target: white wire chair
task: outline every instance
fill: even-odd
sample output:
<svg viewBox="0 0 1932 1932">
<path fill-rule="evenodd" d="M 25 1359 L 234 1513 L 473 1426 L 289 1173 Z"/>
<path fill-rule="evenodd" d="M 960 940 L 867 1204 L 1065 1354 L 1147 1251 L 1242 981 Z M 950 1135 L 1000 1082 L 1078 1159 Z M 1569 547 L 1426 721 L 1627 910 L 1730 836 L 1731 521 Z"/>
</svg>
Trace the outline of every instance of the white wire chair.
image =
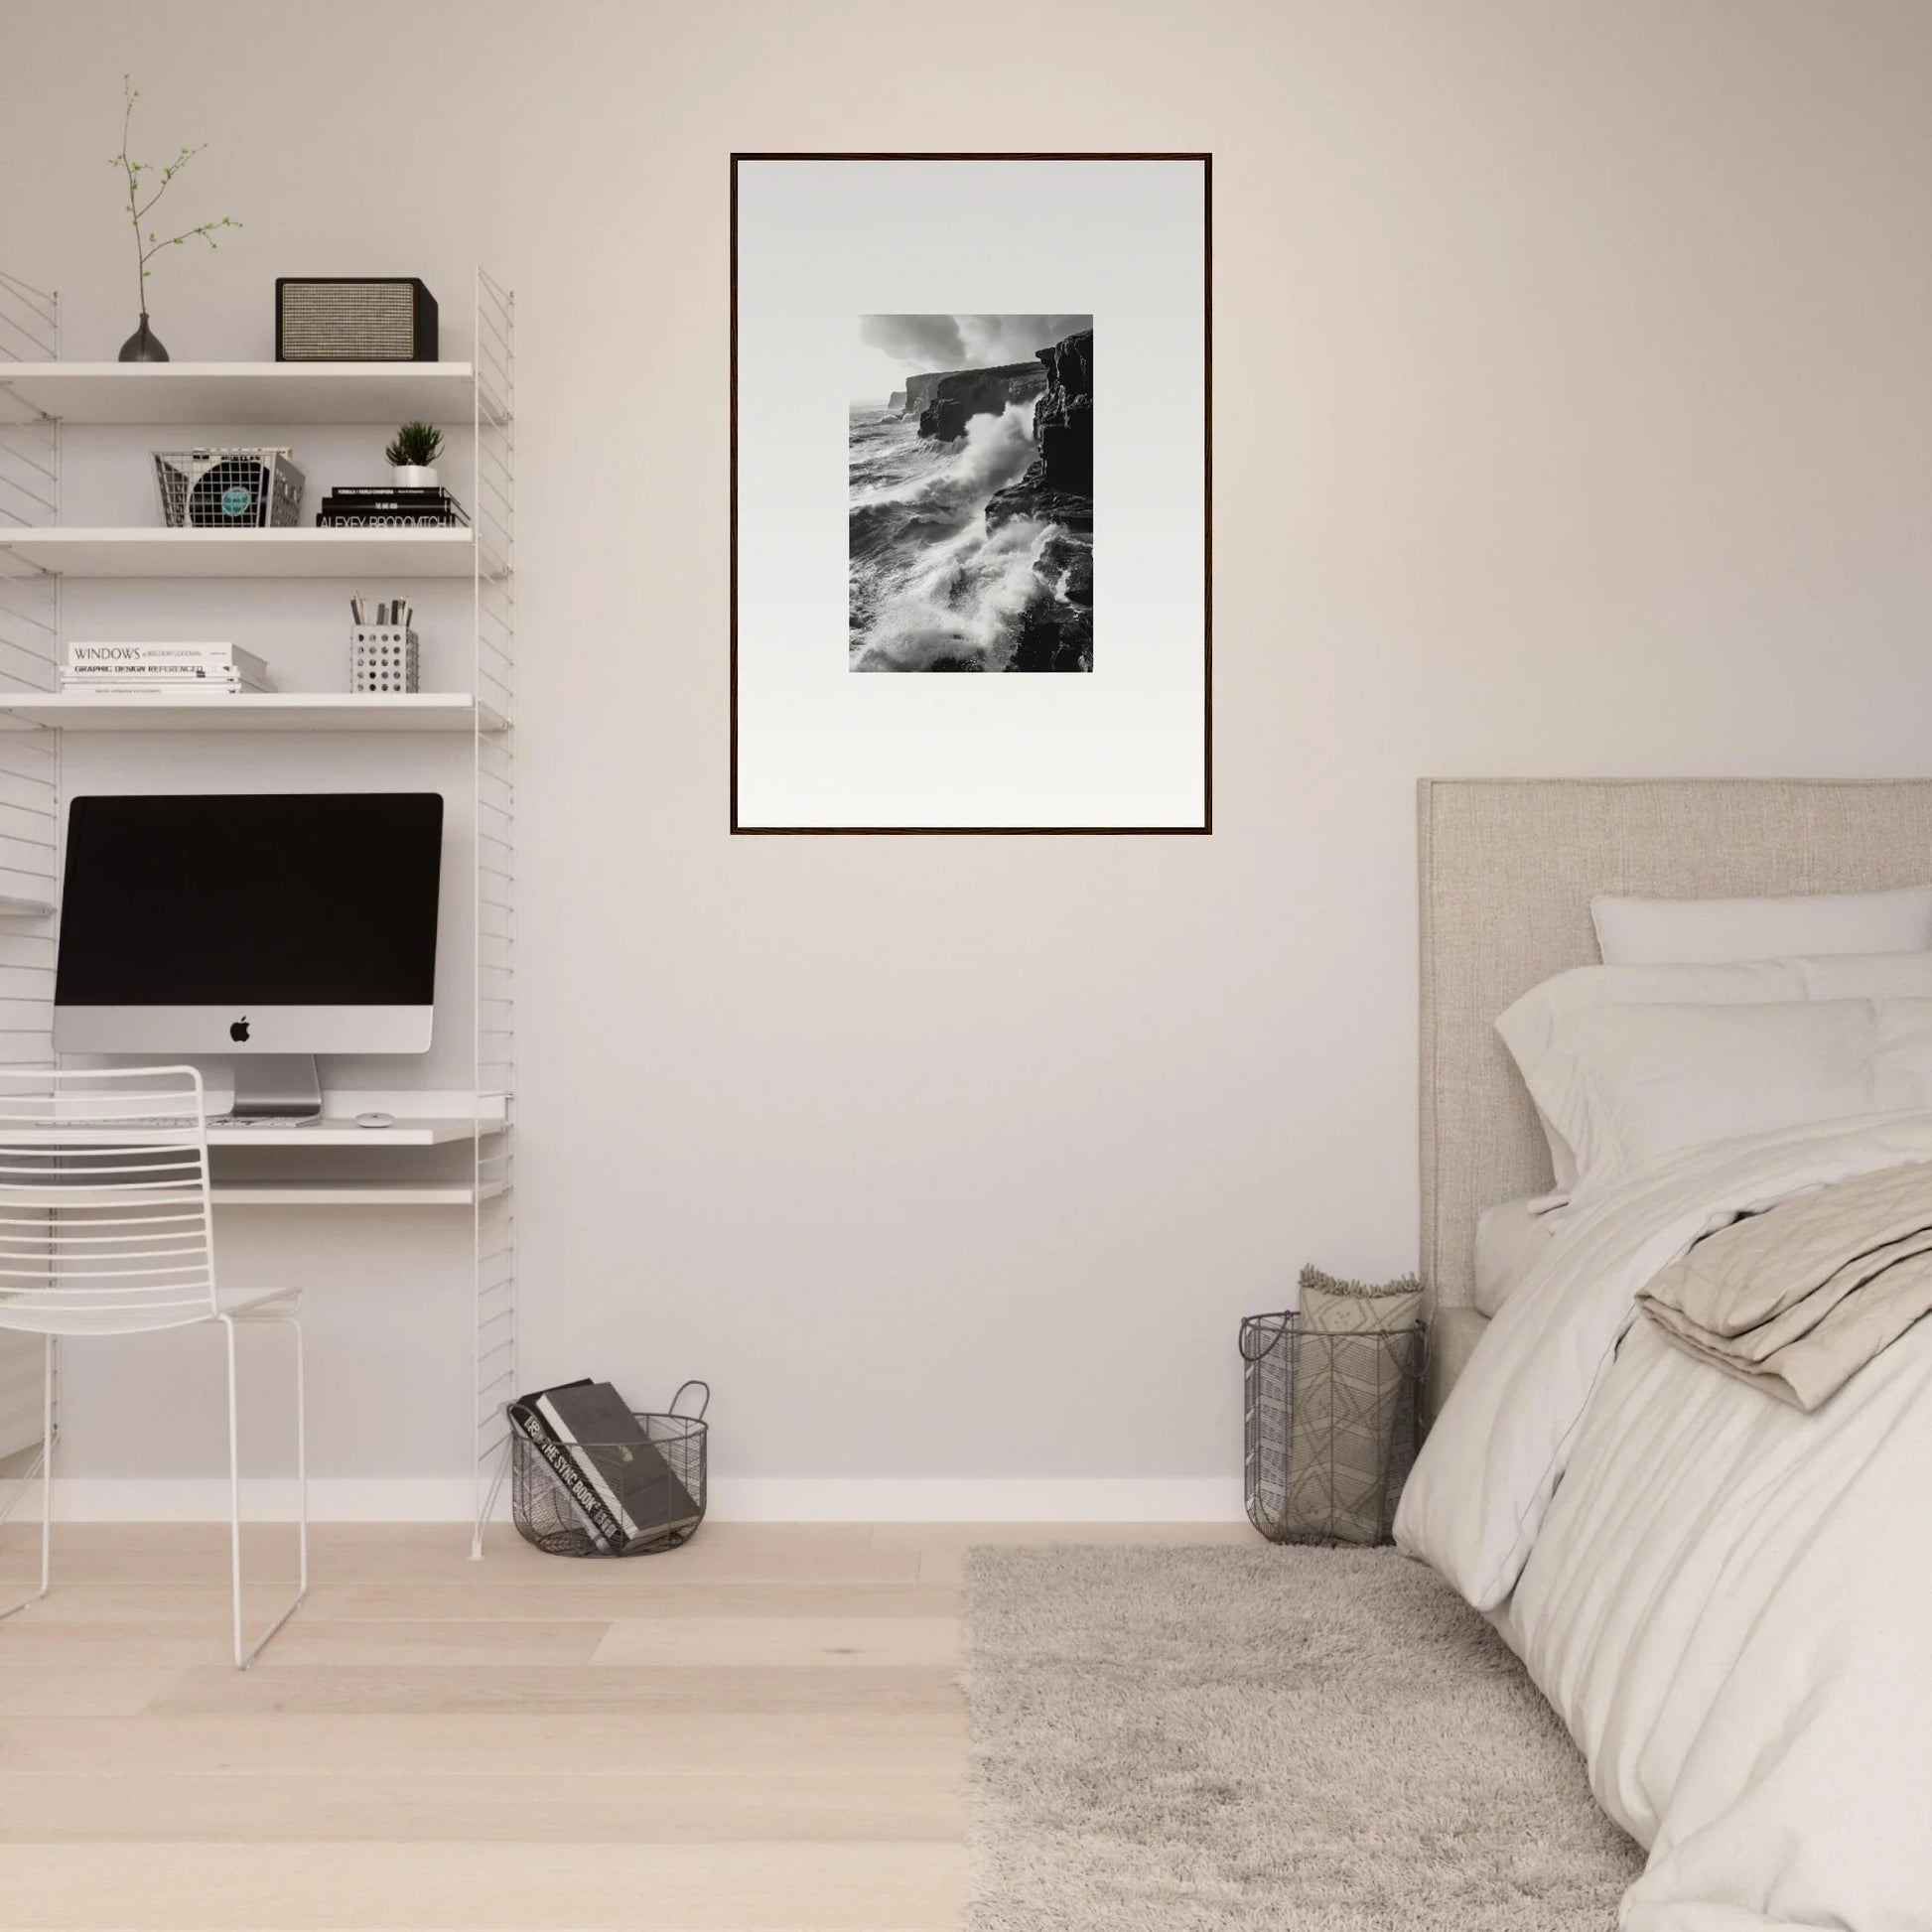
<svg viewBox="0 0 1932 1932">
<path fill-rule="evenodd" d="M 56 1349 L 61 1337 L 127 1335 L 219 1321 L 226 1340 L 233 1643 L 236 1668 L 244 1669 L 307 1596 L 308 1575 L 305 1416 L 299 1290 L 270 1290 L 226 1300 L 217 1297 L 212 1231 L 206 1092 L 196 1068 L 172 1066 L 71 1071 L 0 1067 L 0 1328 L 45 1336 L 43 1430 L 38 1463 L 42 1492 L 40 1588 L 0 1611 L 4 1619 L 41 1600 L 51 1587 Z M 297 1592 L 251 1646 L 245 1644 L 242 1616 L 241 1521 L 235 1329 L 243 1321 L 284 1323 L 294 1334 L 298 1562 Z"/>
</svg>

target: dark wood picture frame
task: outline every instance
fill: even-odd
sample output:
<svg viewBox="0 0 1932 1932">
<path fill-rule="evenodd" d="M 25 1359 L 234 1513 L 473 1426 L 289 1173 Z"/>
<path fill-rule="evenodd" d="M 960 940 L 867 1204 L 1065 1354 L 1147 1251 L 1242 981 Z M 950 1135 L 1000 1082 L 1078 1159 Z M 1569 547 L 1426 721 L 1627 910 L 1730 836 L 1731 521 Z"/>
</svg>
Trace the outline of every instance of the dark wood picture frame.
<svg viewBox="0 0 1932 1932">
<path fill-rule="evenodd" d="M 730 218 L 730 834 L 737 836 L 1206 836 L 1212 833 L 1212 597 L 1213 575 L 1212 463 L 1212 153 L 1149 152 L 1065 153 L 990 153 L 734 152 L 731 156 Z M 1203 595 L 1202 616 L 1203 741 L 1201 823 L 1183 826 L 749 826 L 741 823 L 739 805 L 739 474 L 740 440 L 739 353 L 739 171 L 741 162 L 1060 162 L 1135 161 L 1199 162 L 1203 178 Z"/>
</svg>

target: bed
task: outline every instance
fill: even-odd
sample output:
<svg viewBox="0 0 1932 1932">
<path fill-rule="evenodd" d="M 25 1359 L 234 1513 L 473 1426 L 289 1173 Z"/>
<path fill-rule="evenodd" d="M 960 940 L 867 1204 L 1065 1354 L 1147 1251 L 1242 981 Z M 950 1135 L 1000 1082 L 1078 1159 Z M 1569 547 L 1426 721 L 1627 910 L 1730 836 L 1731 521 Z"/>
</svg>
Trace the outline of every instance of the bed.
<svg viewBox="0 0 1932 1932">
<path fill-rule="evenodd" d="M 1443 780 L 1421 786 L 1423 1259 L 1432 1316 L 1431 1434 L 1403 1501 L 1397 1540 L 1447 1575 L 1517 1650 L 1585 1752 L 1598 1800 L 1651 1854 L 1620 1914 L 1627 1932 L 1732 1932 L 1777 1926 L 1919 1932 L 1932 1928 L 1932 1321 L 1921 1321 L 1814 1414 L 1801 1414 L 1671 1345 L 1633 1312 L 1637 1291 L 1704 1232 L 1866 1173 L 1932 1161 L 1932 1110 L 1818 1122 L 1687 1154 L 1638 1173 L 1542 1244 L 1487 1226 L 1485 1250 L 1512 1253 L 1519 1276 L 1491 1322 L 1477 1309 L 1477 1222 L 1486 1213 L 1551 1188 L 1552 1164 L 1538 1116 L 1493 1024 L 1529 988 L 1597 957 L 1587 902 L 1605 891 L 1672 897 L 1868 892 L 1932 879 L 1932 782 Z"/>
</svg>

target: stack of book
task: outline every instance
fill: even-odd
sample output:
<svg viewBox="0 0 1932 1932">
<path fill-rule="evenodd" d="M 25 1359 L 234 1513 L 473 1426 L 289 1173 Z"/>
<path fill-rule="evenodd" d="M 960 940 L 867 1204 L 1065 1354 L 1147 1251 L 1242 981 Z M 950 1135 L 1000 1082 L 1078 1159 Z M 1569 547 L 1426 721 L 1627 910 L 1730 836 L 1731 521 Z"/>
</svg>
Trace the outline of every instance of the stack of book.
<svg viewBox="0 0 1932 1932">
<path fill-rule="evenodd" d="M 389 528 L 466 526 L 468 516 L 451 492 L 440 486 L 415 486 L 371 485 L 367 486 L 337 486 L 326 495 L 316 518 L 319 527 Z"/>
<path fill-rule="evenodd" d="M 621 1553 L 676 1537 L 700 1521 L 703 1510 L 612 1384 L 585 1379 L 521 1396 L 509 1405 L 510 1422 L 544 1460 L 600 1553 Z"/>
<path fill-rule="evenodd" d="M 204 694 L 265 692 L 273 689 L 265 662 L 253 653 L 229 642 L 73 642 L 69 645 L 68 661 L 62 673 L 62 691 L 121 695 L 139 692 Z"/>
</svg>

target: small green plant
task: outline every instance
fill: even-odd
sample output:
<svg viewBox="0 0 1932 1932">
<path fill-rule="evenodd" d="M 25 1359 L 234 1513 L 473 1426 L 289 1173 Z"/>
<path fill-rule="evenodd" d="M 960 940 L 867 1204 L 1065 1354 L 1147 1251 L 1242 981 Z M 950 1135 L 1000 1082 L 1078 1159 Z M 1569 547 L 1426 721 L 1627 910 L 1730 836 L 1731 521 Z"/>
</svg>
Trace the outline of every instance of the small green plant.
<svg viewBox="0 0 1932 1932">
<path fill-rule="evenodd" d="M 400 426 L 384 453 L 384 460 L 393 467 L 432 467 L 443 448 L 443 438 L 439 429 L 427 422 L 409 422 Z"/>
<path fill-rule="evenodd" d="M 204 239 L 211 248 L 218 246 L 216 231 L 244 225 L 226 215 L 195 226 L 179 234 L 164 238 L 143 225 L 174 180 L 207 146 L 181 149 L 174 161 L 159 170 L 158 182 L 144 183 L 143 178 L 155 175 L 154 165 L 133 160 L 129 152 L 131 119 L 139 94 L 128 75 L 124 75 L 124 121 L 121 151 L 108 163 L 123 171 L 128 191 L 125 208 L 133 228 L 137 249 L 141 314 L 147 314 L 146 283 L 151 273 L 150 262 L 162 249 L 179 246 L 194 238 Z"/>
</svg>

